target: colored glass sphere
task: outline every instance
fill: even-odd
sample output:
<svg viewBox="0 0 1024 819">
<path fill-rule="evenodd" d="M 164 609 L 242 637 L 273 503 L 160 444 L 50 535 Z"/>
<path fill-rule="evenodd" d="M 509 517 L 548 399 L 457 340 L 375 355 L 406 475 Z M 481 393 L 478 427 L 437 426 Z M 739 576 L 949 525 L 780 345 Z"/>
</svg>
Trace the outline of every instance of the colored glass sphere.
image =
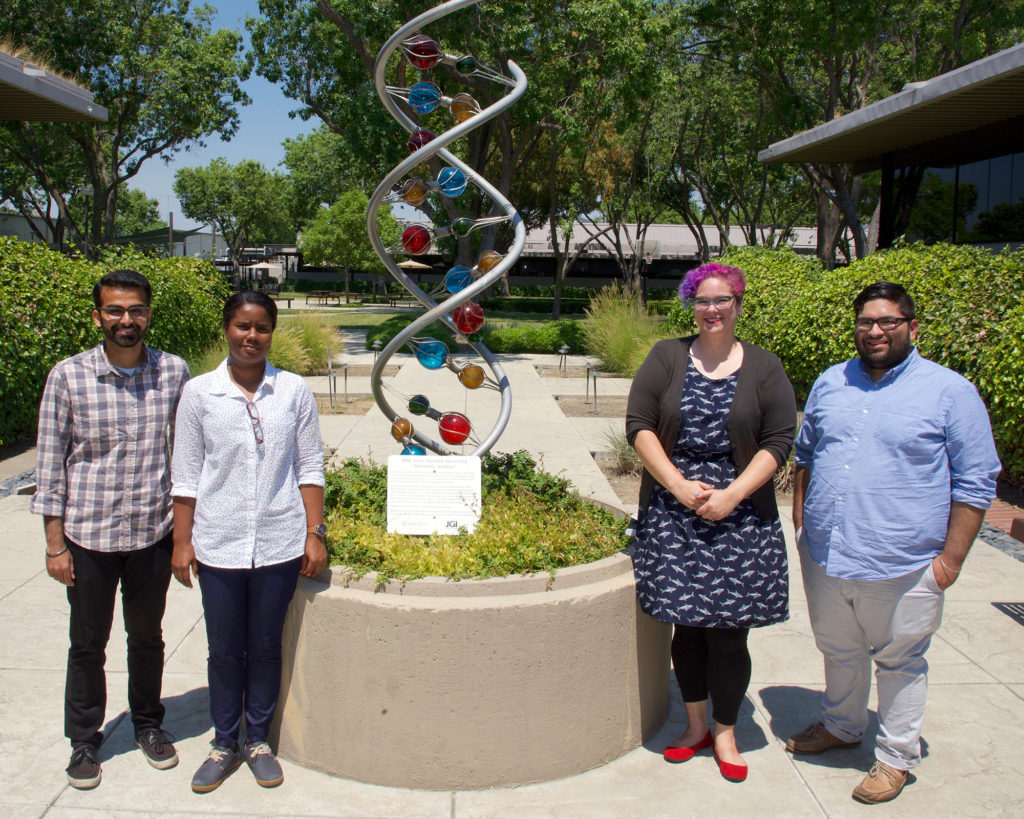
<svg viewBox="0 0 1024 819">
<path fill-rule="evenodd" d="M 397 194 L 407 203 L 414 206 L 418 206 L 426 200 L 429 190 L 428 186 L 423 180 L 417 179 L 407 179 L 402 185 Z"/>
<path fill-rule="evenodd" d="M 484 383 L 485 377 L 483 369 L 477 365 L 466 365 L 458 374 L 459 381 L 468 389 L 477 389 Z"/>
<path fill-rule="evenodd" d="M 425 448 L 417 444 L 407 444 L 400 453 L 403 455 L 426 456 L 426 452 Z"/>
<path fill-rule="evenodd" d="M 446 273 L 444 279 L 444 285 L 449 293 L 454 294 L 460 291 L 470 284 L 473 279 L 471 271 L 467 268 L 463 266 L 455 266 Z"/>
<path fill-rule="evenodd" d="M 448 350 L 445 344 L 437 339 L 427 338 L 422 341 L 417 345 L 416 352 L 416 357 L 420 364 L 426 368 L 432 370 L 439 369 L 444 365 L 448 358 Z"/>
<path fill-rule="evenodd" d="M 467 181 L 464 173 L 459 169 L 452 167 L 443 167 L 438 175 L 437 182 L 441 193 L 448 197 L 453 198 L 460 196 L 465 190 L 467 186 Z"/>
<path fill-rule="evenodd" d="M 481 111 L 480 105 L 473 97 L 466 93 L 462 92 L 455 95 L 452 99 L 450 107 L 451 112 L 455 120 L 459 123 L 464 122 Z"/>
<path fill-rule="evenodd" d="M 470 420 L 464 415 L 457 412 L 449 412 L 442 415 L 439 424 L 439 432 L 442 440 L 449 444 L 455 445 L 463 443 L 469 436 L 471 429 Z"/>
<path fill-rule="evenodd" d="M 407 143 L 410 153 L 414 152 L 435 139 L 435 134 L 428 130 L 424 129 L 420 129 L 411 133 Z"/>
<path fill-rule="evenodd" d="M 480 306 L 472 302 L 467 302 L 454 309 L 452 314 L 454 323 L 461 333 L 468 335 L 477 332 L 482 326 L 484 322 L 484 311 Z"/>
<path fill-rule="evenodd" d="M 477 71 L 479 64 L 475 57 L 471 55 L 466 55 L 456 61 L 455 66 L 457 71 L 464 76 L 471 76 Z"/>
<path fill-rule="evenodd" d="M 402 233 L 401 242 L 403 248 L 405 252 L 411 255 L 420 255 L 426 252 L 429 248 L 431 244 L 431 234 L 428 228 L 419 224 L 414 224 L 406 228 Z"/>
<path fill-rule="evenodd" d="M 403 47 L 410 61 L 417 69 L 426 70 L 433 68 L 440 60 L 443 53 L 436 41 L 426 35 L 420 34 L 403 41 Z"/>
<path fill-rule="evenodd" d="M 422 415 L 426 413 L 430 406 L 429 401 L 426 396 L 418 394 L 411 397 L 408 403 L 408 408 L 411 413 L 417 415 Z"/>
<path fill-rule="evenodd" d="M 391 427 L 391 434 L 397 441 L 401 442 L 406 438 L 410 437 L 414 432 L 414 428 L 412 424 L 408 419 L 402 418 L 398 418 L 393 423 Z"/>
<path fill-rule="evenodd" d="M 486 274 L 502 261 L 503 256 L 494 250 L 482 253 L 477 262 L 476 269 L 482 274 Z"/>
<path fill-rule="evenodd" d="M 423 81 L 415 84 L 409 89 L 408 100 L 410 107 L 419 114 L 429 113 L 436 109 L 442 97 L 441 91 L 437 85 L 431 82 Z"/>
</svg>

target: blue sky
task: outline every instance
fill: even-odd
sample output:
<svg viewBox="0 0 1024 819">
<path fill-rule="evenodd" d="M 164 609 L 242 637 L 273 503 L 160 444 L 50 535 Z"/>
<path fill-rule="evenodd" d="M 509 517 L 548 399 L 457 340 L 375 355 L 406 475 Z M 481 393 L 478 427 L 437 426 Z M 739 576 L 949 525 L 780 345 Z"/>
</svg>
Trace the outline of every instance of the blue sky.
<svg viewBox="0 0 1024 819">
<path fill-rule="evenodd" d="M 193 146 L 190 150 L 177 152 L 168 164 L 156 156 L 144 163 L 139 174 L 128 183 L 129 187 L 143 190 L 149 197 L 158 200 L 161 218 L 166 220 L 169 212 L 174 212 L 174 228 L 192 228 L 198 225 L 183 216 L 173 190 L 174 175 L 177 169 L 185 167 L 205 166 L 215 157 L 224 156 L 232 165 L 244 159 L 254 159 L 273 169 L 283 159 L 282 140 L 309 132 L 317 127 L 319 120 L 305 122 L 298 118 L 289 118 L 288 112 L 299 107 L 297 102 L 288 99 L 272 84 L 254 74 L 243 86 L 253 103 L 240 109 L 240 126 L 230 142 L 225 142 L 216 136 L 208 140 L 206 147 Z M 245 36 L 243 20 L 246 15 L 258 15 L 257 0 L 216 0 L 209 3 L 218 9 L 214 28 L 235 28 Z"/>
</svg>

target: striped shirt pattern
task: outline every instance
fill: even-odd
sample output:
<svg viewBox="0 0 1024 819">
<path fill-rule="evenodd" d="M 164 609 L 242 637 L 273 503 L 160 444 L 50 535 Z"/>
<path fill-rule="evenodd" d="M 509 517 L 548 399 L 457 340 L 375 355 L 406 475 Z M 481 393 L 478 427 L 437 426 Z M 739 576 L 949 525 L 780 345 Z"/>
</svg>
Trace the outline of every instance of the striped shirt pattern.
<svg viewBox="0 0 1024 819">
<path fill-rule="evenodd" d="M 167 535 L 172 525 L 169 448 L 176 408 L 190 371 L 182 358 L 144 346 L 144 363 L 128 378 L 118 373 L 109 362 L 101 345 L 59 362 L 49 373 L 40 408 L 37 447 L 37 489 L 30 502 L 30 510 L 36 514 L 62 517 L 66 537 L 85 548 L 101 552 L 133 551 L 152 545 Z"/>
</svg>

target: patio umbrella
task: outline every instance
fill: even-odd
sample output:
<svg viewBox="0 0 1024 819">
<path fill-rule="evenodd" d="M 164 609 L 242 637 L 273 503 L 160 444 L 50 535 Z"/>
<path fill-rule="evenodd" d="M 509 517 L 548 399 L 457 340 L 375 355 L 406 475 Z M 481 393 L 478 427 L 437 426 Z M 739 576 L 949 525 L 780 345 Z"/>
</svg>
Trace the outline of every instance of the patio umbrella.
<svg viewBox="0 0 1024 819">
<path fill-rule="evenodd" d="M 432 269 L 430 265 L 424 264 L 412 259 L 408 259 L 397 264 L 398 267 L 409 270 L 412 269 L 423 270 Z"/>
</svg>

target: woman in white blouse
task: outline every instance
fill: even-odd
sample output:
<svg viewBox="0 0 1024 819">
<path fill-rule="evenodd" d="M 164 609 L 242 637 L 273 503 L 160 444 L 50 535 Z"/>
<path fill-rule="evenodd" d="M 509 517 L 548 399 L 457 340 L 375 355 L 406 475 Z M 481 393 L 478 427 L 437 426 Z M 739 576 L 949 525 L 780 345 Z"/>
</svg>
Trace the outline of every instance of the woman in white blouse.
<svg viewBox="0 0 1024 819">
<path fill-rule="evenodd" d="M 211 717 L 215 731 L 211 753 L 193 777 L 192 788 L 198 794 L 214 790 L 245 758 L 260 786 L 272 787 L 284 780 L 281 768 L 266 740 L 277 702 L 281 676 L 281 637 L 285 615 L 299 576 L 315 577 L 327 566 L 323 520 L 324 481 L 322 444 L 314 398 L 302 378 L 266 362 L 278 316 L 275 302 L 262 293 L 242 292 L 230 296 L 223 309 L 223 325 L 230 356 L 214 371 L 195 378 L 185 386 L 177 412 L 172 471 L 174 506 L 174 546 L 171 571 L 182 584 L 191 588 L 193 575 L 199 578 L 209 646 L 208 673 Z M 246 732 L 244 748 L 237 746 L 244 705 Z"/>
</svg>

